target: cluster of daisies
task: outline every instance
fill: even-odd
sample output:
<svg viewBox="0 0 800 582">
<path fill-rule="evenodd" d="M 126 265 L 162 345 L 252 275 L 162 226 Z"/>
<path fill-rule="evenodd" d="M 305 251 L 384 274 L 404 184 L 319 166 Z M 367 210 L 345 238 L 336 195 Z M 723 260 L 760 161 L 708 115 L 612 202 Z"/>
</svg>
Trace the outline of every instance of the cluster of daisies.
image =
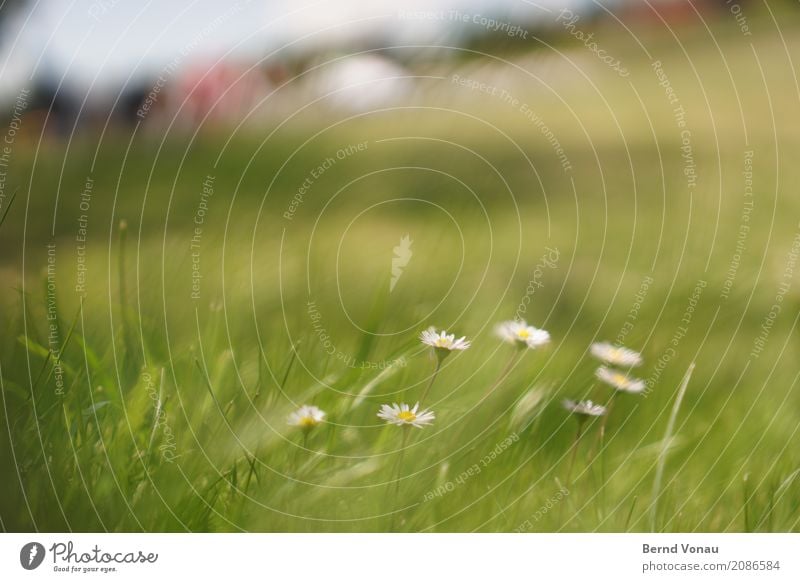
<svg viewBox="0 0 800 582">
<path fill-rule="evenodd" d="M 442 361 L 452 353 L 469 349 L 472 343 L 464 337 L 456 338 L 455 334 L 449 334 L 444 330 L 437 330 L 432 327 L 422 332 L 419 339 L 424 344 L 431 347 L 436 359 L 436 368 L 427 387 L 420 400 L 412 406 L 406 403 L 382 404 L 376 416 L 392 425 L 421 428 L 432 424 L 436 417 L 433 411 L 421 408 L 421 404 L 434 381 Z M 642 364 L 642 358 L 639 353 L 629 349 L 604 342 L 592 344 L 589 352 L 603 363 L 596 371 L 595 375 L 599 380 L 615 389 L 615 392 L 642 393 L 646 384 L 641 380 L 631 376 L 629 370 Z M 550 343 L 549 332 L 529 325 L 523 320 L 501 322 L 495 329 L 496 335 L 502 340 L 520 350 L 534 350 Z M 287 424 L 300 428 L 306 433 L 324 421 L 326 413 L 315 406 L 304 405 L 288 416 Z M 578 415 L 579 419 L 607 415 L 608 407 L 586 400 L 564 400 L 563 405 L 570 412 Z"/>
<path fill-rule="evenodd" d="M 596 371 L 595 375 L 599 380 L 613 388 L 616 392 L 641 393 L 645 388 L 645 382 L 631 375 L 629 370 L 642 364 L 641 354 L 630 349 L 604 342 L 592 344 L 589 352 L 603 363 Z M 582 417 L 603 416 L 608 412 L 607 406 L 600 405 L 588 400 L 575 401 L 567 399 L 563 401 L 564 407 L 569 411 Z"/>
<path fill-rule="evenodd" d="M 496 335 L 505 342 L 514 346 L 521 350 L 538 348 L 549 343 L 550 337 L 548 332 L 530 325 L 520 320 L 502 322 L 495 329 Z M 404 403 L 383 404 L 376 415 L 389 424 L 406 427 L 422 428 L 431 424 L 436 419 L 433 411 L 420 408 L 419 400 L 414 406 Z M 422 332 L 419 339 L 424 344 L 431 347 L 436 358 L 436 368 L 421 399 L 423 400 L 434 381 L 440 365 L 445 358 L 452 353 L 469 349 L 472 343 L 464 337 L 456 338 L 455 334 L 449 334 L 444 330 L 437 330 L 432 327 Z M 287 423 L 308 432 L 324 421 L 326 413 L 315 406 L 304 405 L 288 416 Z"/>
</svg>

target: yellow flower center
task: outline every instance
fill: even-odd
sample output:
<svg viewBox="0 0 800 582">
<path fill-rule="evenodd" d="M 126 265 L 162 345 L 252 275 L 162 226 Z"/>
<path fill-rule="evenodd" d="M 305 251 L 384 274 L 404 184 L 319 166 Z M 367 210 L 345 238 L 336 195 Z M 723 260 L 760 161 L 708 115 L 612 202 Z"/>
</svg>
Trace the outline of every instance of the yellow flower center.
<svg viewBox="0 0 800 582">
<path fill-rule="evenodd" d="M 317 420 L 310 416 L 304 416 L 299 419 L 299 426 L 303 428 L 311 428 L 317 425 Z"/>
<path fill-rule="evenodd" d="M 405 411 L 401 411 L 397 416 L 399 419 L 405 422 L 413 422 L 416 418 L 416 414 L 409 410 Z"/>
<path fill-rule="evenodd" d="M 517 332 L 518 337 L 521 339 L 527 339 L 530 335 L 530 333 L 528 329 L 522 329 Z"/>
<path fill-rule="evenodd" d="M 449 342 L 448 342 L 447 338 L 438 338 L 436 341 L 436 346 L 439 347 L 448 347 Z"/>
<path fill-rule="evenodd" d="M 627 384 L 627 377 L 621 374 L 615 374 L 613 377 L 614 382 L 620 385 L 624 385 Z"/>
</svg>

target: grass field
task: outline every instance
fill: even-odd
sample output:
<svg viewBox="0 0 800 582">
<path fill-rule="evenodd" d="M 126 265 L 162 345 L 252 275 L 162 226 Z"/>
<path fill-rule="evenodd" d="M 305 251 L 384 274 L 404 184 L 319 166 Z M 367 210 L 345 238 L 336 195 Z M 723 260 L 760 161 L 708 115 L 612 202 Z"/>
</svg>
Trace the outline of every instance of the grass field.
<svg viewBox="0 0 800 582">
<path fill-rule="evenodd" d="M 608 24 L 596 34 L 610 54 L 620 55 L 632 74 L 624 79 L 572 42 L 559 47 L 572 59 L 536 68 L 543 50 L 498 59 L 473 57 L 429 66 L 419 94 L 405 107 L 352 118 L 315 104 L 285 122 L 258 122 L 237 131 L 205 126 L 196 134 L 109 129 L 40 145 L 30 137 L 15 144 L 7 191 L 20 190 L 0 230 L 0 372 L 2 396 L 0 516 L 4 530 L 217 531 L 797 531 L 800 527 L 800 400 L 798 352 L 800 217 L 797 114 L 800 92 L 791 59 L 800 53 L 800 22 L 793 13 L 781 14 L 780 32 L 767 11 L 751 19 L 752 37 L 742 37 L 733 19 L 676 30 L 641 28 L 634 39 Z M 604 339 L 642 351 L 645 394 L 619 394 L 606 418 L 588 421 L 575 447 L 577 420 L 560 406 L 563 398 L 588 398 L 606 405 L 613 391 L 597 381 L 588 346 Z M 417 336 L 431 324 L 468 337 L 471 348 L 446 358 L 423 405 L 436 413 L 435 423 L 421 430 L 387 425 L 375 415 L 382 404 L 420 400 L 436 363 Z M 551 333 L 552 342 L 543 349 L 518 352 L 495 337 L 494 324 L 519 316 Z M 326 410 L 326 421 L 305 434 L 285 420 L 302 403 Z M 412 253 L 390 293 L 393 250 L 407 234 Z M 508 99 L 452 81 L 451 64 L 461 77 L 507 90 Z M 676 410 L 679 387 L 692 362 L 697 364 Z"/>
</svg>

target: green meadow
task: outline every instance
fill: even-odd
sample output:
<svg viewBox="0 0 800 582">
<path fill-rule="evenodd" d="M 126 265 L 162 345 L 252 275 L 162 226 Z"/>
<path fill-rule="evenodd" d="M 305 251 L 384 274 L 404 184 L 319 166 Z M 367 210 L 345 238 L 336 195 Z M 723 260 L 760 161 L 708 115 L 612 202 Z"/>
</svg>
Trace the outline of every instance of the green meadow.
<svg viewBox="0 0 800 582">
<path fill-rule="evenodd" d="M 278 532 L 797 531 L 800 527 L 800 401 L 797 322 L 800 315 L 800 213 L 797 115 L 800 91 L 794 67 L 800 47 L 800 20 L 794 15 L 755 12 L 745 37 L 732 17 L 675 29 L 642 25 L 629 34 L 607 22 L 595 36 L 631 73 L 624 78 L 571 39 L 489 57 L 465 52 L 414 65 L 418 89 L 405 103 L 366 114 L 336 111 L 314 102 L 291 115 L 269 116 L 269 105 L 237 129 L 206 124 L 196 132 L 153 126 L 99 128 L 41 142 L 32 131 L 14 143 L 0 228 L 0 378 L 2 382 L 0 524 L 5 531 L 274 531 Z M 607 416 L 582 423 L 561 406 L 566 397 L 608 404 L 614 391 L 597 380 L 589 346 L 598 341 L 617 342 L 642 353 L 644 364 L 632 372 L 648 384 L 643 394 L 616 394 Z M 376 416 L 381 404 L 419 401 L 437 363 L 418 335 L 431 325 L 468 338 L 471 348 L 446 357 L 421 407 L 435 411 L 434 424 L 421 429 L 388 425 Z M 495 324 L 519 317 L 551 334 L 549 346 L 520 352 L 495 336 Z M 325 410 L 325 421 L 306 433 L 286 421 L 302 403 Z M 403 236 L 409 238 L 410 257 L 392 265 Z"/>
</svg>

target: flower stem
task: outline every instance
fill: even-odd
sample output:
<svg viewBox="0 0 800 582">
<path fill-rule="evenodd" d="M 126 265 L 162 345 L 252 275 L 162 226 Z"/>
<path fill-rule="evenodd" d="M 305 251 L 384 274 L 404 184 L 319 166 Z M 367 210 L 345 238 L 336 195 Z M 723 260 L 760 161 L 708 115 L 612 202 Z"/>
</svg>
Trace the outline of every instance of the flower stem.
<svg viewBox="0 0 800 582">
<path fill-rule="evenodd" d="M 607 424 L 613 405 L 617 391 L 614 391 L 611 395 L 606 406 L 606 413 L 603 418 L 601 424 L 599 434 L 601 442 L 603 444 L 605 437 L 605 433 Z"/>
<path fill-rule="evenodd" d="M 565 482 L 568 489 L 572 484 L 571 477 L 577 454 L 579 442 L 582 435 L 584 422 L 583 420 L 578 420 L 578 427 L 572 444 L 570 458 Z"/>
<path fill-rule="evenodd" d="M 488 393 L 492 393 L 499 385 L 508 375 L 514 364 L 521 358 L 524 353 L 524 350 L 519 350 L 512 355 L 496 380 L 493 384 L 488 391 Z"/>
<path fill-rule="evenodd" d="M 402 464 L 410 430 L 410 426 L 406 425 L 402 427 L 403 433 L 401 444 L 401 448 L 395 468 L 395 497 L 399 494 L 400 476 L 402 468 Z"/>
<path fill-rule="evenodd" d="M 566 476 L 565 486 L 568 491 L 572 489 L 572 474 L 576 458 L 580 440 L 583 432 L 584 419 L 579 418 L 577 430 L 574 439 L 572 443 L 569 463 Z M 562 519 L 565 503 L 562 503 L 558 513 L 558 521 L 562 523 Z"/>
<path fill-rule="evenodd" d="M 435 368 L 432 375 L 430 380 L 425 389 L 420 399 L 420 404 L 424 401 L 436 379 L 438 375 L 441 365 L 443 358 L 437 355 L 436 363 Z"/>
<path fill-rule="evenodd" d="M 309 430 L 302 430 L 303 437 L 301 446 L 296 446 L 294 450 L 293 459 L 293 463 L 297 476 L 299 476 L 299 465 L 298 458 L 299 452 L 301 448 L 305 450 L 307 445 Z"/>
<path fill-rule="evenodd" d="M 393 496 L 395 503 L 399 500 L 400 486 L 400 477 L 402 469 L 402 464 L 411 426 L 406 425 L 402 427 L 403 435 L 401 443 L 401 448 L 395 465 L 394 474 L 394 489 Z M 390 531 L 395 530 L 395 525 L 396 513 L 392 513 Z"/>
<path fill-rule="evenodd" d="M 606 411 L 601 421 L 598 433 L 598 438 L 593 448 L 592 455 L 591 453 L 592 463 L 596 459 L 597 455 L 602 453 L 605 447 L 605 437 L 607 424 L 617 393 L 616 389 L 611 395 L 605 407 Z M 603 480 L 604 478 L 604 467 L 603 469 Z"/>
</svg>

